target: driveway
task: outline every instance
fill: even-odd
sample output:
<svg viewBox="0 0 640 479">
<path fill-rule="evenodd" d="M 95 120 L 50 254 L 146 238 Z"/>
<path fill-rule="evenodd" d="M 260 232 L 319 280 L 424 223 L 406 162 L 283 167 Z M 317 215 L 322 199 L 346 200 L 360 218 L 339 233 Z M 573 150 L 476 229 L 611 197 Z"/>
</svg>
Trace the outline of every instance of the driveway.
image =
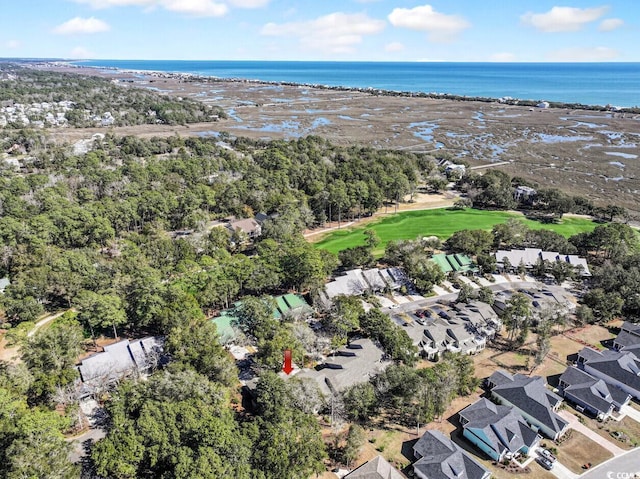
<svg viewBox="0 0 640 479">
<path fill-rule="evenodd" d="M 554 464 L 553 468 L 550 472 L 555 476 L 560 479 L 575 479 L 579 477 L 579 475 L 572 472 L 566 467 L 557 461 Z"/>
<path fill-rule="evenodd" d="M 621 408 L 621 413 L 629 417 L 637 422 L 640 422 L 640 411 L 634 408 L 629 405 L 625 405 L 625 406 Z"/>
<path fill-rule="evenodd" d="M 81 462 L 82 458 L 88 455 L 90 447 L 95 443 L 106 436 L 106 432 L 102 429 L 96 428 L 94 429 L 90 429 L 86 432 L 78 436 L 66 439 L 67 441 L 72 443 L 72 449 L 69 456 L 70 461 L 74 463 Z"/>
<path fill-rule="evenodd" d="M 562 410 L 558 414 L 564 419 L 568 421 L 570 427 L 584 435 L 612 453 L 615 457 L 624 454 L 626 451 L 622 449 L 610 441 L 583 425 L 574 414 L 566 410 Z"/>
</svg>

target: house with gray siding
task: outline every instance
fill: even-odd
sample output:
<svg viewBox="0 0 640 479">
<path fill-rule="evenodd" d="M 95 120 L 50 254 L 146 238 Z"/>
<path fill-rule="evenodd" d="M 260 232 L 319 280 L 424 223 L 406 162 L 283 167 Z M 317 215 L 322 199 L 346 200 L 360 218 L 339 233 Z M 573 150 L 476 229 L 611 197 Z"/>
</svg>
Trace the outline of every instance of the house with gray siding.
<svg viewBox="0 0 640 479">
<path fill-rule="evenodd" d="M 556 440 L 568 429 L 568 422 L 561 418 L 556 412 L 563 399 L 547 388 L 545 380 L 539 376 L 530 377 L 520 374 L 511 374 L 502 370 L 493 373 L 487 380 L 487 385 L 491 391 L 491 397 L 499 404 L 512 407 L 520 414 L 533 430 L 551 439 Z"/>
<path fill-rule="evenodd" d="M 631 395 L 619 388 L 607 384 L 604 380 L 597 378 L 582 370 L 574 366 L 569 366 L 561 376 L 559 380 L 559 388 L 560 392 L 565 399 L 576 407 L 580 412 L 584 412 L 600 420 L 606 420 L 614 411 L 618 411 L 629 402 Z"/>
<path fill-rule="evenodd" d="M 521 415 L 516 412 L 513 407 L 498 405 L 484 398 L 483 398 L 459 412 L 460 421 L 463 427 L 463 436 L 495 461 L 500 461 L 511 458 L 520 454 L 528 455 L 540 442 L 541 436 L 530 428 Z"/>
<path fill-rule="evenodd" d="M 596 378 L 602 379 L 605 383 L 618 388 L 635 398 L 640 400 L 640 361 L 634 352 L 624 349 L 617 351 L 610 350 L 598 351 L 588 347 L 584 347 L 578 354 L 577 366 L 584 371 Z"/>
<path fill-rule="evenodd" d="M 636 324 L 625 321 L 622 326 L 620 332 L 614 340 L 613 345 L 614 349 L 619 351 L 624 349 L 627 350 L 636 347 L 640 347 L 640 324 Z"/>
</svg>

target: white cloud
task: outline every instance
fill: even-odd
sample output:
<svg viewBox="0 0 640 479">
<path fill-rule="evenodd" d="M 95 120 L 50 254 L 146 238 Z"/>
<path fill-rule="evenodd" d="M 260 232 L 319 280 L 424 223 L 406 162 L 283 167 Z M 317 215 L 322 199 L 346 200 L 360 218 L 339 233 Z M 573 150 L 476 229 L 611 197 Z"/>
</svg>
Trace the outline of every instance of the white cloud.
<svg viewBox="0 0 640 479">
<path fill-rule="evenodd" d="M 385 28 L 385 21 L 373 19 L 364 14 L 347 14 L 340 12 L 336 12 L 309 21 L 285 23 L 281 24 L 269 23 L 263 26 L 261 34 L 267 36 L 287 36 L 298 37 L 302 46 L 306 48 L 321 50 L 327 53 L 352 53 L 356 45 L 362 42 L 363 36 L 377 34 Z"/>
<path fill-rule="evenodd" d="M 107 23 L 94 17 L 85 18 L 79 17 L 75 17 L 53 28 L 53 32 L 57 34 L 67 35 L 72 34 L 91 34 L 109 31 L 110 27 Z"/>
<path fill-rule="evenodd" d="M 157 0 L 74 0 L 78 3 L 87 4 L 94 8 L 98 9 L 102 9 L 114 7 L 131 6 L 153 6 L 160 3 L 162 3 Z"/>
<path fill-rule="evenodd" d="M 561 49 L 551 52 L 548 56 L 550 60 L 566 62 L 594 62 L 612 60 L 618 57 L 620 53 L 616 50 L 608 47 L 581 47 Z"/>
<path fill-rule="evenodd" d="M 512 53 L 508 52 L 498 52 L 493 54 L 489 56 L 489 61 L 494 62 L 512 62 L 516 60 L 516 55 Z"/>
<path fill-rule="evenodd" d="M 411 9 L 401 8 L 396 8 L 387 16 L 392 26 L 428 32 L 429 40 L 435 42 L 445 42 L 453 40 L 457 34 L 470 27 L 469 22 L 461 16 L 445 14 L 435 11 L 432 6 L 428 5 L 418 6 Z"/>
<path fill-rule="evenodd" d="M 271 0 L 228 0 L 224 3 L 213 0 L 73 0 L 77 3 L 86 4 L 96 9 L 103 9 L 117 7 L 137 6 L 149 9 L 160 8 L 170 11 L 188 14 L 194 16 L 210 16 L 215 17 L 225 15 L 228 11 L 228 4 L 233 7 L 249 9 L 263 7 L 269 4 Z"/>
<path fill-rule="evenodd" d="M 263 7 L 269 4 L 271 0 L 228 0 L 228 3 L 232 6 L 240 8 L 250 9 Z"/>
<path fill-rule="evenodd" d="M 385 45 L 385 51 L 388 52 L 397 52 L 402 51 L 406 48 L 405 47 L 402 43 L 398 42 L 392 42 Z"/>
<path fill-rule="evenodd" d="M 624 25 L 624 20 L 617 18 L 608 18 L 610 19 L 605 19 L 599 24 L 598 30 L 605 32 L 612 31 Z"/>
<path fill-rule="evenodd" d="M 217 17 L 224 16 L 228 11 L 228 7 L 224 4 L 220 3 L 216 3 L 210 0 L 162 0 L 160 3 L 166 10 L 185 14 L 193 16 L 205 17 Z"/>
<path fill-rule="evenodd" d="M 559 32 L 576 31 L 581 29 L 586 24 L 597 20 L 605 14 L 609 7 L 605 6 L 584 9 L 571 7 L 554 6 L 552 9 L 545 13 L 538 13 L 528 12 L 521 16 L 522 22 L 544 32 Z"/>
<path fill-rule="evenodd" d="M 72 50 L 70 54 L 70 58 L 75 59 L 87 59 L 92 58 L 93 54 L 90 51 L 83 47 L 79 46 L 77 46 Z"/>
<path fill-rule="evenodd" d="M 21 46 L 21 42 L 17 40 L 8 40 L 5 45 L 9 49 L 16 49 L 20 47 Z"/>
</svg>

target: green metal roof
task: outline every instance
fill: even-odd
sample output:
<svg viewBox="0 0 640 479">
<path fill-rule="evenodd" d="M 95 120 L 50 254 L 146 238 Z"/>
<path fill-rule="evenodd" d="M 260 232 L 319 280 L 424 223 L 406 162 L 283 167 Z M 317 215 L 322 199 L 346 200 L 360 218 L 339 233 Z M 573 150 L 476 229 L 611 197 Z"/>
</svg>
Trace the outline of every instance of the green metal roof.
<svg viewBox="0 0 640 479">
<path fill-rule="evenodd" d="M 451 271 L 453 271 L 453 269 L 446 256 L 444 253 L 439 254 L 433 255 L 431 259 L 438 265 L 443 272 L 447 273 Z"/>
<path fill-rule="evenodd" d="M 284 315 L 291 309 L 285 300 L 283 296 L 282 296 L 275 297 L 277 307 L 282 315 Z"/>
<path fill-rule="evenodd" d="M 224 344 L 236 338 L 237 334 L 232 324 L 233 322 L 237 321 L 238 318 L 232 315 L 227 311 L 223 311 L 219 317 L 214 318 L 211 320 L 216 326 L 219 339 L 220 343 Z"/>
<path fill-rule="evenodd" d="M 443 253 L 433 255 L 432 260 L 440 267 L 443 272 L 447 273 L 453 271 L 459 272 L 460 271 L 475 271 L 476 268 L 472 260 L 469 256 L 462 254 L 453 254 L 447 255 Z"/>
<path fill-rule="evenodd" d="M 301 296 L 289 293 L 283 296 L 284 299 L 287 303 L 291 309 L 295 309 L 299 308 L 306 309 L 310 309 L 310 307 L 306 301 Z"/>
</svg>

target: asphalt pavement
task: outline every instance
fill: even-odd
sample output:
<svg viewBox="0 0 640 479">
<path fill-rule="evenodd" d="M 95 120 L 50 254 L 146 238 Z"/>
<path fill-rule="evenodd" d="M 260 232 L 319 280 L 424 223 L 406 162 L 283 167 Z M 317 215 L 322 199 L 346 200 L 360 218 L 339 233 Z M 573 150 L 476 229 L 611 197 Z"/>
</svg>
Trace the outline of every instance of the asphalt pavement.
<svg viewBox="0 0 640 479">
<path fill-rule="evenodd" d="M 640 448 L 636 448 L 618 456 L 613 458 L 582 474 L 579 479 L 632 479 L 636 477 L 640 478 Z"/>
</svg>

